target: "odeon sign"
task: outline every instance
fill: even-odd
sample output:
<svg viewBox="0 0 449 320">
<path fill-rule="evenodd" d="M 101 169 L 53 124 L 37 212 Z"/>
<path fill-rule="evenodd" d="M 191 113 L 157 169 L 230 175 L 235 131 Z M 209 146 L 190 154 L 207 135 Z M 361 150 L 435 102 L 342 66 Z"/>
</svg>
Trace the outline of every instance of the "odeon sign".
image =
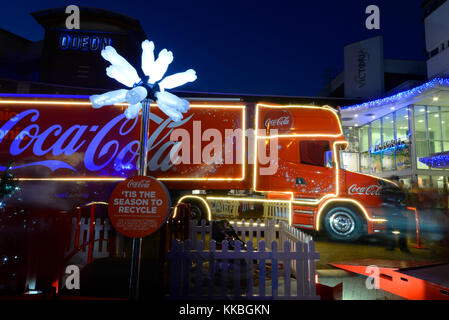
<svg viewBox="0 0 449 320">
<path fill-rule="evenodd" d="M 109 37 L 100 36 L 96 35 L 84 35 L 63 33 L 58 36 L 58 47 L 63 50 L 71 49 L 72 50 L 93 51 L 97 51 L 102 50 L 105 46 L 112 45 L 112 39 Z"/>
</svg>

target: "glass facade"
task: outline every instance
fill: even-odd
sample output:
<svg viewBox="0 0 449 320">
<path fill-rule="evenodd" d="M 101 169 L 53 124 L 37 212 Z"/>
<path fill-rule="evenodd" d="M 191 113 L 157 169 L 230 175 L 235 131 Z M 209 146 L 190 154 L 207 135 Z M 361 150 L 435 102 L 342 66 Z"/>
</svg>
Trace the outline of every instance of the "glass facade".
<svg viewBox="0 0 449 320">
<path fill-rule="evenodd" d="M 447 125 L 449 118 L 449 107 L 431 106 L 414 106 L 414 111 L 415 115 L 414 119 L 415 127 L 416 151 L 416 157 L 417 169 L 422 169 L 443 170 L 445 169 L 431 168 L 429 167 L 419 160 L 422 158 L 431 156 L 434 154 L 449 150 L 449 129 Z"/>
<path fill-rule="evenodd" d="M 390 113 L 379 119 L 377 119 L 366 125 L 359 128 L 359 151 L 361 155 L 360 160 L 360 171 L 364 173 L 373 173 L 390 172 L 410 168 L 411 164 L 410 157 L 410 141 L 409 108 L 406 107 Z"/>
<path fill-rule="evenodd" d="M 449 186 L 449 168 L 432 168 L 419 160 L 441 152 L 449 151 L 449 107 L 421 105 L 413 105 L 393 111 L 386 115 L 358 128 L 357 135 L 358 149 L 360 155 L 359 162 L 359 171 L 363 173 L 379 174 L 385 177 L 399 175 L 406 188 L 410 188 L 414 180 L 419 188 L 424 189 L 432 188 L 440 190 L 447 190 Z M 401 177 L 401 170 L 412 169 L 412 161 L 414 169 Z M 415 159 L 411 159 L 412 147 L 415 155 Z"/>
</svg>

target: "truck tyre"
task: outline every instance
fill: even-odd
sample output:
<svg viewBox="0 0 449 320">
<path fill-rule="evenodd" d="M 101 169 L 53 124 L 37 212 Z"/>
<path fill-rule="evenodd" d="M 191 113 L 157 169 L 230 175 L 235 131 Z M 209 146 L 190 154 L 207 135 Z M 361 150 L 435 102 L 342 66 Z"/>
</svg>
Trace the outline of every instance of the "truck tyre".
<svg viewBox="0 0 449 320">
<path fill-rule="evenodd" d="M 190 203 L 191 207 L 190 216 L 190 220 L 196 220 L 198 221 L 198 225 L 201 225 L 201 221 L 204 219 L 207 220 L 206 212 L 205 211 L 204 207 L 193 202 L 194 203 Z"/>
<path fill-rule="evenodd" d="M 334 207 L 327 211 L 324 217 L 324 221 L 323 222 L 326 233 L 332 240 L 351 242 L 355 241 L 362 235 L 363 231 L 363 224 L 362 220 L 358 214 L 351 209 L 347 207 L 342 207 Z"/>
</svg>

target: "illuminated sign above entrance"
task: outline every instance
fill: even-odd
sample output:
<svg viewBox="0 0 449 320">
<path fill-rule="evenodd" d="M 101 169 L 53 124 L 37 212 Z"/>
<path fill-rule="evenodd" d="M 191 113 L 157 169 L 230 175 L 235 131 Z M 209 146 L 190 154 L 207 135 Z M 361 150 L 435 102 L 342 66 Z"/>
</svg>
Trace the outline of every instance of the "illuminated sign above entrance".
<svg viewBox="0 0 449 320">
<path fill-rule="evenodd" d="M 373 146 L 371 147 L 370 152 L 372 154 L 378 153 L 395 150 L 401 149 L 405 147 L 406 147 L 409 142 L 408 136 L 406 139 L 402 138 L 399 138 L 383 142 L 384 143 L 377 143 Z"/>
</svg>

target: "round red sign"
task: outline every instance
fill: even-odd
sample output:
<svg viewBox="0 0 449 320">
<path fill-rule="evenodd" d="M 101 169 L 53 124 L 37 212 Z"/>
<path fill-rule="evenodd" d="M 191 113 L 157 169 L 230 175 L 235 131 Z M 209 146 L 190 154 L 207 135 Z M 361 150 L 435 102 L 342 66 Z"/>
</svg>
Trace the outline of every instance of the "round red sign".
<svg viewBox="0 0 449 320">
<path fill-rule="evenodd" d="M 147 176 L 134 176 L 123 181 L 115 187 L 110 197 L 109 202 L 108 212 L 111 223 L 116 230 L 127 237 L 135 238 L 139 238 L 147 236 L 158 230 L 168 217 L 170 199 L 169 194 L 165 186 L 159 181 L 153 177 Z"/>
</svg>

